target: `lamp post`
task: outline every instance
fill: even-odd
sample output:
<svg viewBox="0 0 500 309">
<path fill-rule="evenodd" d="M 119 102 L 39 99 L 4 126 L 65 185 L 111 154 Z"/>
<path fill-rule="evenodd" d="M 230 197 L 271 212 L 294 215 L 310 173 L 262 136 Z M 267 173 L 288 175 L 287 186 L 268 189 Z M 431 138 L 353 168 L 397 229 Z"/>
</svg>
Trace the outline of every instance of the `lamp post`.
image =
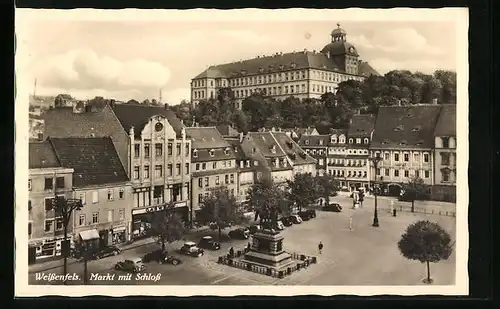
<svg viewBox="0 0 500 309">
<path fill-rule="evenodd" d="M 376 175 L 378 164 L 382 158 L 377 154 L 376 156 L 373 156 L 369 159 L 371 160 L 373 164 L 375 169 L 374 186 L 374 191 L 373 189 L 375 200 L 374 215 L 372 227 L 379 227 L 378 213 L 377 204 L 377 195 L 378 187 L 376 187 Z"/>
</svg>

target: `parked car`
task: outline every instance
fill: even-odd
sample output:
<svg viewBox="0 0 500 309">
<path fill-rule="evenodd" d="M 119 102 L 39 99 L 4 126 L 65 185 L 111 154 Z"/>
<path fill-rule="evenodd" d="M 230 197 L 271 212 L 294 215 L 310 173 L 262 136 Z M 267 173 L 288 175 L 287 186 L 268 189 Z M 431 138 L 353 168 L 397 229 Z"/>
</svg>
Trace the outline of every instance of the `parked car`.
<svg viewBox="0 0 500 309">
<path fill-rule="evenodd" d="M 285 227 L 284 223 L 280 220 L 278 220 L 277 223 L 277 229 L 280 230 L 280 231 L 285 229 Z"/>
<path fill-rule="evenodd" d="M 311 219 L 311 214 L 307 211 L 300 211 L 299 213 L 298 211 L 298 216 L 304 221 L 309 221 L 307 220 Z"/>
<path fill-rule="evenodd" d="M 325 211 L 336 212 L 340 212 L 342 211 L 342 207 L 337 203 L 331 203 L 328 205 L 323 206 L 322 210 Z"/>
<path fill-rule="evenodd" d="M 204 250 L 198 247 L 197 246 L 194 242 L 188 241 L 190 242 L 185 242 L 183 246 L 179 249 L 180 253 L 191 256 L 198 257 L 202 256 L 204 254 Z"/>
<path fill-rule="evenodd" d="M 250 233 L 250 234 L 254 234 L 258 231 L 262 230 L 262 226 L 260 225 L 253 225 L 248 228 Z"/>
<path fill-rule="evenodd" d="M 121 251 L 118 247 L 114 246 L 107 246 L 93 253 L 92 254 L 90 258 L 92 259 L 99 260 L 99 259 L 111 256 L 113 256 L 117 255 L 121 253 Z"/>
<path fill-rule="evenodd" d="M 307 209 L 306 212 L 308 212 L 310 216 L 310 218 L 316 218 L 316 210 L 314 209 Z"/>
<path fill-rule="evenodd" d="M 158 250 L 151 251 L 144 255 L 142 259 L 144 263 L 148 263 L 154 261 L 159 262 L 165 258 L 168 254 L 167 251 L 162 251 L 162 249 L 156 249 Z"/>
<path fill-rule="evenodd" d="M 145 267 L 142 261 L 142 259 L 137 257 L 138 258 L 133 258 L 124 260 L 117 263 L 114 268 L 117 270 L 120 270 L 134 272 L 139 272 L 145 269 Z"/>
<path fill-rule="evenodd" d="M 302 218 L 298 215 L 293 215 L 291 216 L 290 217 L 290 218 L 294 225 L 295 224 L 301 224 L 303 222 Z"/>
<path fill-rule="evenodd" d="M 221 246 L 220 247 L 220 243 L 214 240 L 212 236 L 203 236 L 198 243 L 197 247 L 198 246 L 200 248 L 212 250 L 219 250 Z"/>
<path fill-rule="evenodd" d="M 291 226 L 293 225 L 293 221 L 292 221 L 291 217 L 282 217 L 280 220 L 286 228 L 287 227 Z"/>
<path fill-rule="evenodd" d="M 175 266 L 181 264 L 182 262 L 183 261 L 174 256 L 170 255 L 165 255 L 165 257 L 158 262 L 161 264 L 170 264 Z"/>
<path fill-rule="evenodd" d="M 233 239 L 248 239 L 250 236 L 250 232 L 248 228 L 237 228 L 239 229 L 232 230 L 228 233 L 229 237 Z"/>
</svg>

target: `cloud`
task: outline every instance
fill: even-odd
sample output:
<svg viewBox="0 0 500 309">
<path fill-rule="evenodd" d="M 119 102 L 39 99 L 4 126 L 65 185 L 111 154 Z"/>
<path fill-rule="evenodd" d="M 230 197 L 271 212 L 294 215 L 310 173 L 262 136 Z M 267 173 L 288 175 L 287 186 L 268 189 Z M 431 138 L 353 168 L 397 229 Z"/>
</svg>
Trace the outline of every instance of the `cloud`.
<svg viewBox="0 0 500 309">
<path fill-rule="evenodd" d="M 167 91 L 162 93 L 162 101 L 169 104 L 170 105 L 175 105 L 180 104 L 182 100 L 187 100 L 189 101 L 191 97 L 190 94 L 190 88 L 178 88 L 173 90 Z"/>
<path fill-rule="evenodd" d="M 392 70 L 398 70 L 402 69 L 411 71 L 415 72 L 418 71 L 424 73 L 431 73 L 438 69 L 442 69 L 444 68 L 434 61 L 430 60 L 416 60 L 412 59 L 400 61 L 395 60 L 387 58 L 378 58 L 370 61 L 370 65 L 375 68 L 379 73 L 384 74 Z"/>
</svg>

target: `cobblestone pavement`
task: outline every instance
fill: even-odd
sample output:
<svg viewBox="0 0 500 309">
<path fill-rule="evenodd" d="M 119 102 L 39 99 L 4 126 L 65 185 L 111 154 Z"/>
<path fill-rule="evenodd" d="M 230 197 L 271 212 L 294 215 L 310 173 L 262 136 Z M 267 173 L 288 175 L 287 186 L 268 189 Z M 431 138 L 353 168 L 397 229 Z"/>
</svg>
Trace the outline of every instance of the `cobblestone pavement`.
<svg viewBox="0 0 500 309">
<path fill-rule="evenodd" d="M 217 256 L 224 255 L 232 245 L 236 250 L 241 249 L 249 242 L 245 240 L 236 240 L 229 242 L 223 242 L 221 250 L 217 251 L 206 250 L 204 256 L 197 258 L 177 255 L 184 261 L 180 266 L 162 265 L 154 262 L 146 264 L 145 274 L 160 275 L 158 281 L 151 280 L 132 280 L 128 281 L 118 280 L 119 273 L 112 269 L 116 262 L 130 256 L 141 256 L 159 246 L 155 244 L 149 244 L 125 251 L 120 255 L 88 263 L 89 273 L 116 274 L 113 280 L 104 281 L 100 280 L 90 282 L 90 284 L 113 284 L 214 285 L 391 285 L 420 285 L 426 274 L 425 264 L 404 259 L 398 251 L 397 242 L 408 225 L 421 219 L 437 222 L 455 238 L 455 218 L 451 217 L 402 212 L 393 218 L 388 212 L 379 212 L 380 228 L 371 227 L 373 216 L 373 207 L 368 199 L 363 208 L 354 210 L 344 206 L 343 213 L 336 213 L 317 211 L 317 218 L 287 228 L 281 232 L 284 237 L 284 249 L 289 252 L 295 252 L 318 257 L 319 262 L 282 279 L 279 279 L 223 265 L 217 264 Z M 449 260 L 431 264 L 431 275 L 437 285 L 453 284 L 455 280 L 455 253 Z M 69 267 L 69 271 L 83 276 L 83 263 L 77 263 Z M 35 278 L 36 273 L 30 273 L 29 284 L 48 284 Z M 316 250 L 320 240 L 325 246 L 321 255 Z M 168 246 L 168 250 L 172 252 L 182 244 L 176 243 Z M 349 219 L 352 215 L 353 230 L 349 230 Z M 190 240 L 196 240 L 200 237 L 192 236 Z M 82 284 L 81 280 L 69 284 Z M 51 282 L 56 285 L 61 282 Z"/>
</svg>

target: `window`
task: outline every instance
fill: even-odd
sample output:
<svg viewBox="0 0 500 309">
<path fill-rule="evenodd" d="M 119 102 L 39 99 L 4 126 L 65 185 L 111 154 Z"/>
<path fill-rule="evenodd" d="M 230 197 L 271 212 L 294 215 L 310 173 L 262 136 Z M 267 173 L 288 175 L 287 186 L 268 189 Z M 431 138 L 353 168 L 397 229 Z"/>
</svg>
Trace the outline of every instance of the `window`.
<svg viewBox="0 0 500 309">
<path fill-rule="evenodd" d="M 32 232 L 32 223 L 30 223 L 32 222 L 28 223 L 28 235 L 31 236 Z"/>
<path fill-rule="evenodd" d="M 55 228 L 58 232 L 59 231 L 63 229 L 63 222 L 62 218 L 59 218 L 55 219 Z"/>
<path fill-rule="evenodd" d="M 140 144 L 135 144 L 134 147 L 134 155 L 137 159 L 140 155 Z"/>
<path fill-rule="evenodd" d="M 145 158 L 149 158 L 150 156 L 150 144 L 146 143 L 144 146 L 144 156 Z"/>
<path fill-rule="evenodd" d="M 198 171 L 200 170 L 200 164 L 198 163 L 197 162 L 195 167 L 197 172 Z"/>
<path fill-rule="evenodd" d="M 205 170 L 206 168 L 206 163 L 202 163 L 202 170 Z"/>
<path fill-rule="evenodd" d="M 205 187 L 208 187 L 209 185 L 209 177 L 205 177 Z"/>
<path fill-rule="evenodd" d="M 45 220 L 45 229 L 44 227 L 45 232 L 49 232 L 53 230 L 53 220 Z"/>
<path fill-rule="evenodd" d="M 193 150 L 193 153 L 192 155 L 195 159 L 198 155 L 198 152 L 195 148 L 195 150 Z"/>
<path fill-rule="evenodd" d="M 176 176 L 181 175 L 181 165 L 182 164 L 178 163 L 176 165 Z"/>
<path fill-rule="evenodd" d="M 430 172 L 427 170 L 425 170 L 424 173 L 425 178 L 429 178 Z"/>
<path fill-rule="evenodd" d="M 356 144 L 361 144 L 361 138 L 356 138 Z"/>
<path fill-rule="evenodd" d="M 203 186 L 203 180 L 204 179 L 200 178 L 198 180 L 198 187 L 202 188 Z"/>
<path fill-rule="evenodd" d="M 216 176 L 215 184 L 218 185 L 220 184 L 220 177 L 218 176 Z"/>
<path fill-rule="evenodd" d="M 377 176 L 380 175 L 380 168 L 377 168 L 376 170 L 376 174 Z"/>
<path fill-rule="evenodd" d="M 369 139 L 367 138 L 365 138 L 364 141 L 365 144 L 368 144 L 369 143 Z"/>
<path fill-rule="evenodd" d="M 418 153 L 414 153 L 414 161 L 417 162 L 419 161 L 419 154 Z"/>
<path fill-rule="evenodd" d="M 93 191 L 92 194 L 92 203 L 97 203 L 99 202 L 99 198 L 98 191 Z"/>
<path fill-rule="evenodd" d="M 145 179 L 149 179 L 150 177 L 150 168 L 147 164 L 145 167 L 144 165 L 144 177 Z"/>
<path fill-rule="evenodd" d="M 395 161 L 399 161 L 399 153 L 395 153 L 394 155 L 394 159 Z"/>
<path fill-rule="evenodd" d="M 32 185 L 32 181 L 30 178 L 28 181 L 28 190 L 31 191 Z"/>
<path fill-rule="evenodd" d="M 229 182 L 229 175 L 225 175 L 225 184 L 228 184 Z"/>
<path fill-rule="evenodd" d="M 162 178 L 163 176 L 163 169 L 162 165 L 155 165 L 155 178 Z"/>
<path fill-rule="evenodd" d="M 119 199 L 124 199 L 124 190 L 125 189 L 121 188 L 119 190 Z"/>
<path fill-rule="evenodd" d="M 353 139 L 351 137 L 349 140 L 349 143 L 353 144 L 351 143 L 353 143 Z"/>
<path fill-rule="evenodd" d="M 172 143 L 168 143 L 168 155 L 171 156 L 173 151 L 172 147 L 173 147 Z"/>
<path fill-rule="evenodd" d="M 107 219 L 108 222 L 113 222 L 113 210 L 108 210 L 108 214 Z"/>
<path fill-rule="evenodd" d="M 162 144 L 160 143 L 156 143 L 155 146 L 155 155 L 156 157 L 160 157 L 164 154 L 162 154 L 163 147 L 162 149 Z"/>
<path fill-rule="evenodd" d="M 112 189 L 108 189 L 107 196 L 108 201 L 112 201 L 114 197 L 113 195 L 113 191 Z"/>
<path fill-rule="evenodd" d="M 410 171 L 406 170 L 404 172 L 404 177 L 409 177 L 409 172 Z"/>
<path fill-rule="evenodd" d="M 52 190 L 53 188 L 53 178 L 45 178 L 45 187 L 44 185 L 45 190 Z"/>
<path fill-rule="evenodd" d="M 213 169 L 217 169 L 217 162 L 213 162 L 212 167 Z"/>
<path fill-rule="evenodd" d="M 53 208 L 53 198 L 46 198 L 45 201 L 45 211 L 51 211 Z"/>
<path fill-rule="evenodd" d="M 209 154 L 212 158 L 214 155 L 214 150 L 212 150 L 214 149 L 210 150 Z"/>
<path fill-rule="evenodd" d="M 99 213 L 97 212 L 93 212 L 92 215 L 92 223 L 95 224 L 99 223 Z"/>
<path fill-rule="evenodd" d="M 80 193 L 79 194 L 79 198 L 83 206 L 84 205 L 86 204 L 86 193 L 84 192 Z"/>
<path fill-rule="evenodd" d="M 202 203 L 203 201 L 203 194 L 199 193 L 201 194 L 198 194 L 198 203 Z"/>
<path fill-rule="evenodd" d="M 447 137 L 442 137 L 442 147 L 445 148 L 449 148 L 449 138 Z"/>
<path fill-rule="evenodd" d="M 188 175 L 190 171 L 189 164 L 190 163 L 185 163 L 185 174 Z"/>
<path fill-rule="evenodd" d="M 231 174 L 230 177 L 230 183 L 233 184 L 234 184 L 234 174 Z"/>
<path fill-rule="evenodd" d="M 177 143 L 176 146 L 176 155 L 179 156 L 181 155 L 181 143 Z"/>
<path fill-rule="evenodd" d="M 119 218 L 120 222 L 121 220 L 125 220 L 125 209 L 119 209 Z"/>
<path fill-rule="evenodd" d="M 444 182 L 448 182 L 449 180 L 449 172 L 448 170 L 444 170 L 440 173 L 442 173 L 442 181 Z"/>
<path fill-rule="evenodd" d="M 188 157 L 190 152 L 189 149 L 190 149 L 189 144 L 185 144 L 185 156 Z"/>
<path fill-rule="evenodd" d="M 168 173 L 167 175 L 171 177 L 172 175 L 173 177 L 173 166 L 172 164 L 168 164 L 167 169 L 168 167 Z"/>
<path fill-rule="evenodd" d="M 394 171 L 394 175 L 395 177 L 399 177 L 399 170 L 397 169 L 395 170 Z"/>
<path fill-rule="evenodd" d="M 227 167 L 231 167 L 232 165 L 232 161 L 228 160 L 230 161 L 227 161 Z"/>
<path fill-rule="evenodd" d="M 416 170 L 415 173 L 415 177 L 417 178 L 421 177 L 420 176 L 419 170 Z"/>
<path fill-rule="evenodd" d="M 424 162 L 427 163 L 429 162 L 429 154 L 425 153 L 424 153 Z"/>
<path fill-rule="evenodd" d="M 443 153 L 439 154 L 441 155 L 441 164 L 444 165 L 449 165 L 450 163 L 450 154 L 448 153 Z"/>
<path fill-rule="evenodd" d="M 134 179 L 139 179 L 139 176 L 140 170 L 138 166 L 135 166 L 134 169 L 134 173 L 133 175 Z"/>
<path fill-rule="evenodd" d="M 404 153 L 404 161 L 407 162 L 409 161 L 409 154 L 408 153 Z"/>
</svg>

